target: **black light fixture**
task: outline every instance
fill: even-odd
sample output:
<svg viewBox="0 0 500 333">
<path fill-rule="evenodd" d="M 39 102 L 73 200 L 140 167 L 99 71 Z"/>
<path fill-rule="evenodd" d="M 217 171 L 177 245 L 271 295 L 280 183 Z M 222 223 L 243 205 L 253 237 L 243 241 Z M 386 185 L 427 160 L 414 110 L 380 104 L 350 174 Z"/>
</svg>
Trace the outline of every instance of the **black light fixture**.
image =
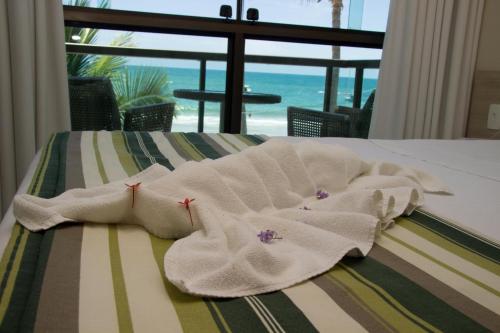
<svg viewBox="0 0 500 333">
<path fill-rule="evenodd" d="M 259 17 L 259 13 L 258 9 L 254 8 L 250 8 L 247 10 L 247 14 L 246 16 L 247 20 L 254 21 L 252 22 L 258 21 Z"/>
<path fill-rule="evenodd" d="M 228 19 L 232 17 L 232 7 L 229 5 L 221 5 L 220 10 L 220 14 L 218 14 L 222 17 L 226 17 L 224 18 Z"/>
</svg>

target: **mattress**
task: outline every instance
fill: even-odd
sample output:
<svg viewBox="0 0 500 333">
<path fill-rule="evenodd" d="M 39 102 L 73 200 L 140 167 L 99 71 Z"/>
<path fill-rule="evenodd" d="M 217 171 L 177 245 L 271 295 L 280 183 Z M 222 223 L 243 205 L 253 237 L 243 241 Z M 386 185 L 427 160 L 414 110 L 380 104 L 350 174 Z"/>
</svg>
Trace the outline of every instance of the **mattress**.
<svg viewBox="0 0 500 333">
<path fill-rule="evenodd" d="M 175 241 L 156 238 L 139 227 L 123 225 L 66 224 L 44 232 L 32 233 L 15 223 L 10 212 L 0 226 L 0 331 L 95 332 L 280 332 L 446 331 L 455 332 L 500 331 L 500 249 L 496 243 L 498 224 L 484 221 L 482 228 L 470 224 L 469 219 L 449 210 L 464 199 L 458 183 L 449 184 L 455 191 L 456 197 L 445 203 L 446 208 L 441 208 L 432 197 L 424 208 L 399 219 L 394 227 L 382 233 L 367 258 L 345 258 L 331 270 L 302 284 L 273 293 L 232 299 L 202 298 L 182 293 L 164 278 L 163 254 Z M 48 199 L 70 188 L 94 186 L 131 176 L 154 163 L 173 169 L 188 160 L 215 159 L 264 142 L 265 137 L 252 135 L 140 132 L 67 132 L 54 135 L 35 161 L 32 174 L 26 179 L 22 190 Z M 366 141 L 340 142 L 368 158 L 397 159 L 413 165 L 434 168 L 447 181 L 457 178 L 454 172 L 495 184 L 495 171 L 484 166 L 462 164 L 464 169 L 456 170 L 458 165 L 445 161 L 438 165 L 428 162 L 439 156 L 414 157 L 409 149 L 403 150 L 389 142 L 368 142 L 373 149 L 363 153 Z M 489 219 L 476 215 L 476 220 L 481 221 Z M 327 143 L 337 143 L 341 141 L 322 140 Z M 488 214 L 498 212 L 493 206 Z"/>
</svg>

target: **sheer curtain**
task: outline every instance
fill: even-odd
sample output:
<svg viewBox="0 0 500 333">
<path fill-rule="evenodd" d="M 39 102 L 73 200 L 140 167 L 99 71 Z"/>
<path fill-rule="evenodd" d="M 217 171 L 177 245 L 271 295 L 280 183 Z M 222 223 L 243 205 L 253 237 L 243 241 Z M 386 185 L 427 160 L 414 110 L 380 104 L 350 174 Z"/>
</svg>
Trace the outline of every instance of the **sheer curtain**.
<svg viewBox="0 0 500 333">
<path fill-rule="evenodd" d="M 61 0 L 1 0 L 0 5 L 0 175 L 0 206 L 1 216 L 6 211 L 13 196 L 37 150 L 45 143 L 53 132 L 70 129 L 70 121 L 64 39 L 64 24 Z"/>
<path fill-rule="evenodd" d="M 426 139 L 450 139 L 463 137 L 465 133 L 469 106 L 469 101 L 475 64 L 484 0 L 391 0 L 389 19 L 382 58 L 380 73 L 370 131 L 370 138 L 397 139 L 417 138 Z"/>
</svg>

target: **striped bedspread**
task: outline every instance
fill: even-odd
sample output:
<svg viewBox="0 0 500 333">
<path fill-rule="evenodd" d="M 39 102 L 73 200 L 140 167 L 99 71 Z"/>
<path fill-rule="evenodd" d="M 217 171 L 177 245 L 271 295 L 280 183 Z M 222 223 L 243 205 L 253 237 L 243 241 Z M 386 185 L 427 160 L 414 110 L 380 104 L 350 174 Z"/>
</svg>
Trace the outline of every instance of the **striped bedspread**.
<svg viewBox="0 0 500 333">
<path fill-rule="evenodd" d="M 330 271 L 307 282 L 284 290 L 263 295 L 231 299 L 200 298 L 182 293 L 164 278 L 163 255 L 174 241 L 156 238 L 138 227 L 121 225 L 66 224 L 42 233 L 31 233 L 16 223 L 0 263 L 0 332 L 7 332 L 248 332 L 392 332 L 396 331 L 409 332 L 431 331 L 464 332 L 500 331 L 500 250 L 498 246 L 426 213 L 416 211 L 412 216 L 398 219 L 396 226 L 382 233 L 368 257 L 361 259 L 347 258 Z M 173 169 L 186 161 L 220 157 L 263 142 L 265 137 L 222 134 L 119 132 L 73 132 L 55 134 L 44 150 L 28 192 L 48 199 L 70 188 L 94 186 L 128 177 L 156 162 Z"/>
</svg>

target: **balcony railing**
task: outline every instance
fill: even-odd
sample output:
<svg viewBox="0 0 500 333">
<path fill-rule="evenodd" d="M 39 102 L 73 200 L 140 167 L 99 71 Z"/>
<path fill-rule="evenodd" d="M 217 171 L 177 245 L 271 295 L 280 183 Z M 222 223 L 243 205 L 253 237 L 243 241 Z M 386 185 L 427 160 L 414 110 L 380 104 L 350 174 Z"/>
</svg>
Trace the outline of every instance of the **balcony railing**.
<svg viewBox="0 0 500 333">
<path fill-rule="evenodd" d="M 357 108 L 361 107 L 363 78 L 365 69 L 378 69 L 380 65 L 380 60 L 343 60 L 321 59 L 274 56 L 252 55 L 245 55 L 245 63 L 306 66 L 326 68 L 326 75 L 323 105 L 323 111 L 328 112 L 330 105 L 331 95 L 332 73 L 334 68 L 355 68 L 355 75 L 353 97 L 353 107 Z M 224 53 L 216 53 L 166 50 L 120 47 L 91 45 L 74 43 L 66 43 L 66 49 L 67 53 L 139 57 L 171 59 L 192 60 L 199 61 L 199 89 L 204 90 L 206 86 L 206 70 L 207 61 L 227 61 L 227 55 Z M 203 132 L 204 126 L 205 101 L 200 101 L 198 105 L 198 132 Z"/>
</svg>

